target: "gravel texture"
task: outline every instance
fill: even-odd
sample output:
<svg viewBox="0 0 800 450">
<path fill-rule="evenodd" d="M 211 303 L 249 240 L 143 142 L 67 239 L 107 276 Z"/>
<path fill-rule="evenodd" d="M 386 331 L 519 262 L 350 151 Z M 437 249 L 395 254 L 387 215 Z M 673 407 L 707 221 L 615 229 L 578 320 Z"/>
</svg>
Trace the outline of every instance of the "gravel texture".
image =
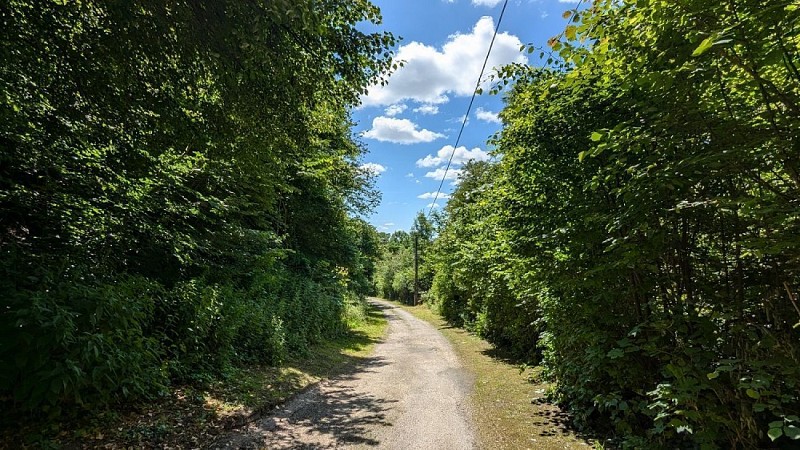
<svg viewBox="0 0 800 450">
<path fill-rule="evenodd" d="M 210 448 L 275 449 L 361 448 L 403 449 L 468 449 L 476 447 L 468 405 L 468 397 L 472 389 L 473 379 L 462 366 L 446 338 L 431 325 L 384 301 L 370 298 L 371 303 L 384 313 L 389 323 L 387 338 L 376 345 L 374 353 L 355 366 L 347 373 L 323 382 L 302 393 L 271 414 L 217 441 Z"/>
</svg>

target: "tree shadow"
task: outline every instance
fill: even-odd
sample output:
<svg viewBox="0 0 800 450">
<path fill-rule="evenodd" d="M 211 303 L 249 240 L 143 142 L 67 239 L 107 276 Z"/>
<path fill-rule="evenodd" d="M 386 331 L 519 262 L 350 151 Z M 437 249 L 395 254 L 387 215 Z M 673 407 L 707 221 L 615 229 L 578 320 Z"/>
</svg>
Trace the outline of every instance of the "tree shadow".
<svg viewBox="0 0 800 450">
<path fill-rule="evenodd" d="M 481 351 L 481 353 L 495 360 L 500 361 L 507 364 L 519 366 L 530 363 L 523 358 L 522 358 L 505 349 L 500 349 L 492 345 L 491 347 Z"/>
<path fill-rule="evenodd" d="M 531 393 L 538 396 L 531 400 L 529 412 L 531 419 L 531 424 L 535 426 L 534 434 L 539 437 L 550 438 L 562 437 L 567 438 L 574 437 L 591 446 L 599 440 L 603 440 L 599 436 L 577 429 L 572 416 L 558 405 L 547 399 L 543 393 L 549 385 L 541 381 L 537 372 L 542 369 L 538 367 L 531 367 L 528 360 L 519 356 L 508 350 L 491 346 L 481 351 L 482 354 L 496 361 L 509 365 L 520 367 L 522 371 L 529 371 L 528 381 Z M 604 448 L 611 449 L 606 442 Z"/>
<path fill-rule="evenodd" d="M 568 436 L 575 436 L 589 444 L 596 441 L 596 437 L 576 429 L 570 414 L 562 410 L 556 405 L 550 402 L 545 398 L 538 398 L 531 401 L 536 409 L 531 413 L 534 419 L 532 424 L 539 427 L 538 436 L 545 437 Z"/>
<path fill-rule="evenodd" d="M 369 357 L 353 362 L 348 371 L 333 377 L 328 381 L 315 385 L 293 399 L 270 416 L 254 422 L 245 430 L 223 436 L 207 447 L 217 449 L 229 448 L 244 449 L 302 449 L 335 448 L 345 445 L 377 446 L 381 444 L 371 431 L 378 427 L 389 427 L 393 425 L 387 420 L 387 413 L 398 400 L 379 398 L 356 390 L 351 380 L 389 364 L 380 357 Z"/>
<path fill-rule="evenodd" d="M 370 432 L 377 427 L 388 427 L 392 425 L 387 419 L 387 413 L 398 400 L 380 398 L 357 390 L 355 380 L 388 364 L 382 357 L 353 356 L 347 351 L 358 351 L 383 341 L 383 337 L 376 338 L 363 331 L 350 331 L 339 338 L 321 345 L 315 352 L 316 358 L 305 359 L 298 366 L 306 373 L 325 380 L 311 386 L 274 410 L 261 412 L 257 417 L 251 418 L 245 426 L 218 437 L 206 448 L 269 449 L 309 449 L 338 447 L 344 445 L 378 446 L 380 442 Z M 368 324 L 373 325 L 392 317 L 383 313 L 392 307 L 375 302 L 369 302 L 370 306 L 366 311 L 365 318 Z"/>
</svg>

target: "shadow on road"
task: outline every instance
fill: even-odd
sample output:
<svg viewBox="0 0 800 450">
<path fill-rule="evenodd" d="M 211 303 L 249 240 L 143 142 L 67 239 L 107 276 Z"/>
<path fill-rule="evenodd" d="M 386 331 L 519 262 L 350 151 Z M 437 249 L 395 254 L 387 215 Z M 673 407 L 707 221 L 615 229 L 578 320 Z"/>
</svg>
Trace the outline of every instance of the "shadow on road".
<svg viewBox="0 0 800 450">
<path fill-rule="evenodd" d="M 312 361 L 302 367 L 306 372 L 329 380 L 312 386 L 278 409 L 240 429 L 219 437 L 206 448 L 215 449 L 302 449 L 335 448 L 345 445 L 379 446 L 379 442 L 369 436 L 368 430 L 373 429 L 377 426 L 391 426 L 385 415 L 397 401 L 380 398 L 356 392 L 348 382 L 378 369 L 388 364 L 382 357 L 357 357 L 344 354 L 342 350 L 355 350 L 381 341 L 359 332 L 351 332 L 331 347 L 331 351 L 340 352 L 341 363 L 334 368 L 324 363 L 317 365 Z M 382 310 L 390 308 L 380 304 L 371 302 L 367 320 L 376 320 L 384 315 Z"/>
<path fill-rule="evenodd" d="M 323 396 L 318 385 L 290 404 L 286 410 L 259 423 L 258 428 L 269 435 L 267 441 L 269 448 L 310 448 L 337 447 L 343 445 L 359 445 L 376 446 L 381 443 L 368 436 L 368 431 L 376 426 L 393 426 L 386 418 L 386 413 L 397 401 L 361 394 L 350 388 L 337 386 L 348 385 L 347 381 L 353 379 L 355 373 L 365 374 L 387 364 L 381 358 L 367 358 L 352 367 L 352 374 L 336 376 L 331 382 L 326 384 Z M 296 443 L 306 441 L 310 433 L 318 443 L 299 446 Z M 300 434 L 306 435 L 305 439 L 300 439 Z"/>
</svg>

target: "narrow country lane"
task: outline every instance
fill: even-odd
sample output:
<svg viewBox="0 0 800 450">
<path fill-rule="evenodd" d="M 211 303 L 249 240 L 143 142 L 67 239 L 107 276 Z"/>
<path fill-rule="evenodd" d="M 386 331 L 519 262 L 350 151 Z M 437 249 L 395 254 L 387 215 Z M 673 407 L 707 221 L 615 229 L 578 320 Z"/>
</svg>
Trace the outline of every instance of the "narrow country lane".
<svg viewBox="0 0 800 450">
<path fill-rule="evenodd" d="M 371 303 L 383 311 L 389 322 L 388 334 L 384 341 L 376 345 L 373 355 L 349 373 L 326 381 L 298 396 L 270 416 L 261 419 L 239 433 L 215 444 L 213 448 L 267 448 L 271 449 L 324 448 L 450 449 L 471 449 L 475 444 L 467 399 L 472 388 L 472 377 L 462 366 L 447 340 L 434 327 L 389 303 L 376 299 L 370 299 Z"/>
</svg>

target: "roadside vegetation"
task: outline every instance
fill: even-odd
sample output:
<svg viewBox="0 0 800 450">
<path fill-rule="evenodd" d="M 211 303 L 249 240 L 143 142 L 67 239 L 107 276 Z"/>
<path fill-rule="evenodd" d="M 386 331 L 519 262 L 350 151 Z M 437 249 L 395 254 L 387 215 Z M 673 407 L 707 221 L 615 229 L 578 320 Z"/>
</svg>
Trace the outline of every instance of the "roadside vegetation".
<svg viewBox="0 0 800 450">
<path fill-rule="evenodd" d="M 364 34 L 357 25 L 380 22 L 379 10 L 366 0 L 235 2 L 193 1 L 164 2 L 40 1 L 14 0 L 0 4 L 0 312 L 0 404 L 5 426 L 14 431 L 23 423 L 39 423 L 46 427 L 32 438 L 62 433 L 57 423 L 106 412 L 113 418 L 130 405 L 152 402 L 205 406 L 206 393 L 220 401 L 212 410 L 272 403 L 257 392 L 251 402 L 237 396 L 249 384 L 260 385 L 262 367 L 274 383 L 276 400 L 308 381 L 280 367 L 349 335 L 348 310 L 368 293 L 379 240 L 375 229 L 361 218 L 378 202 L 371 173 L 361 167 L 364 149 L 352 134 L 349 112 L 365 89 L 390 71 L 392 34 Z M 195 415 L 167 428 L 194 422 Z"/>
<path fill-rule="evenodd" d="M 543 377 L 554 384 L 549 396 L 569 412 L 577 426 L 608 437 L 623 448 L 795 448 L 800 440 L 800 103 L 800 3 L 788 1 L 633 1 L 599 0 L 565 13 L 570 25 L 545 48 L 527 48 L 547 62 L 546 67 L 514 65 L 501 70 L 493 90 L 505 94 L 504 129 L 492 139 L 497 161 L 468 164 L 443 214 L 432 217 L 436 230 L 423 256 L 424 272 L 431 276 L 425 298 L 449 322 L 477 333 L 501 350 L 543 368 Z"/>
<path fill-rule="evenodd" d="M 52 447 L 87 448 L 151 448 L 155 447 L 186 448 L 204 447 L 219 437 L 259 418 L 301 391 L 320 381 L 345 372 L 369 355 L 377 342 L 386 334 L 387 322 L 380 312 L 365 302 L 348 305 L 346 317 L 350 330 L 341 336 L 311 347 L 304 354 L 291 357 L 280 366 L 260 365 L 233 367 L 212 381 L 203 384 L 176 386 L 170 392 L 150 401 L 133 402 L 121 406 L 99 409 L 78 417 L 51 420 L 45 417 L 20 423 L 9 409 L 0 415 L 3 425 L 15 425 L 4 430 L 0 437 L 0 448 L 26 446 L 43 448 Z"/>
</svg>

